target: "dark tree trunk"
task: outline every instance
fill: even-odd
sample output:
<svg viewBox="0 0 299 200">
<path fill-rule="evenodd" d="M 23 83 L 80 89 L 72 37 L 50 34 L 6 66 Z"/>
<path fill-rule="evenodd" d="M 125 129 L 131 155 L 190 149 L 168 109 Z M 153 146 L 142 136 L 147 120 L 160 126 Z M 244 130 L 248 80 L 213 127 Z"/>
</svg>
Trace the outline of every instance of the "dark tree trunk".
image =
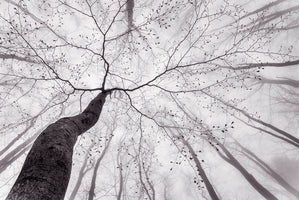
<svg viewBox="0 0 299 200">
<path fill-rule="evenodd" d="M 188 141 L 184 138 L 183 133 L 177 135 L 170 129 L 169 128 L 170 133 L 184 145 L 188 148 L 188 150 L 190 153 L 190 155 L 196 166 L 197 171 L 202 180 L 205 185 L 208 192 L 212 200 L 218 200 L 220 199 L 217 194 L 212 184 L 206 174 L 193 148 Z"/>
<path fill-rule="evenodd" d="M 191 155 L 191 156 L 195 163 L 197 170 L 205 185 L 212 200 L 219 200 L 219 198 L 211 183 L 208 178 L 203 168 L 202 167 L 200 162 L 194 150 L 187 140 L 185 140 L 183 136 L 182 136 L 178 138 L 182 140 L 181 141 L 188 149 Z"/>
<path fill-rule="evenodd" d="M 107 93 L 101 93 L 93 99 L 85 110 L 81 114 L 71 117 L 62 118 L 47 127 L 38 137 L 35 141 L 27 157 L 19 175 L 15 183 L 7 197 L 7 200 L 63 200 L 68 184 L 71 172 L 72 162 L 73 148 L 78 136 L 86 131 L 96 123 L 100 115 Z"/>
</svg>

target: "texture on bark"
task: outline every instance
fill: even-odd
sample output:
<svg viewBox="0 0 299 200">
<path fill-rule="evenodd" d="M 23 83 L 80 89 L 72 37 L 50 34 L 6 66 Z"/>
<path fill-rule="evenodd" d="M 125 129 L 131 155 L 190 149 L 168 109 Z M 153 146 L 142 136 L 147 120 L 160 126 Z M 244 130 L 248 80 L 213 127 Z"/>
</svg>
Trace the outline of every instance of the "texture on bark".
<svg viewBox="0 0 299 200">
<path fill-rule="evenodd" d="M 71 172 L 73 148 L 78 136 L 86 131 L 96 123 L 100 115 L 107 93 L 100 93 L 90 102 L 88 106 L 81 114 L 71 117 L 62 118 L 50 125 L 38 136 L 26 158 L 25 162 L 15 183 L 7 197 L 7 200 L 63 200 L 68 184 Z"/>
</svg>

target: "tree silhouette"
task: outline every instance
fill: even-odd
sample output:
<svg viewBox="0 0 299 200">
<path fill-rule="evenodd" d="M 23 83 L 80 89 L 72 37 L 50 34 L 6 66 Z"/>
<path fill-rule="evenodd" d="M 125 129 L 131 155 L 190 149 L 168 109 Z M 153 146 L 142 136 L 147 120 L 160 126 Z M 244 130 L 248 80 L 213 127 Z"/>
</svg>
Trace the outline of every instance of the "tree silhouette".
<svg viewBox="0 0 299 200">
<path fill-rule="evenodd" d="M 285 184 L 266 161 L 285 154 L 291 159 L 296 158 L 299 144 L 297 106 L 298 89 L 297 68 L 299 62 L 297 42 L 299 7 L 296 1 L 287 0 L 265 1 L 187 0 L 140 1 L 128 0 L 93 1 L 89 0 L 68 1 L 6 0 L 1 2 L 0 27 L 0 137 L 0 196 L 7 199 L 149 199 L 254 199 L 263 197 L 267 199 L 280 199 L 293 198 L 297 191 L 290 183 Z M 234 151 L 228 144 L 236 141 L 254 149 L 255 154 L 250 153 L 245 147 Z M 252 162 L 245 158 L 238 155 L 246 155 Z M 288 112 L 281 112 L 288 107 Z"/>
</svg>

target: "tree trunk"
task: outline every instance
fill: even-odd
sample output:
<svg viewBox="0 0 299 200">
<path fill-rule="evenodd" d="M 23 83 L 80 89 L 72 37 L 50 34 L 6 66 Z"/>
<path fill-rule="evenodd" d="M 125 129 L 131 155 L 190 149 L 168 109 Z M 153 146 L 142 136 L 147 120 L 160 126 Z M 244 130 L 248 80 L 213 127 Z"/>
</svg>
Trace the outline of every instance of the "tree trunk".
<svg viewBox="0 0 299 200">
<path fill-rule="evenodd" d="M 243 146 L 238 142 L 235 139 L 235 143 L 245 152 L 242 152 L 244 155 L 255 163 L 263 170 L 274 179 L 284 188 L 289 192 L 295 196 L 296 196 L 297 199 L 299 199 L 299 191 L 291 185 L 281 176 L 277 173 L 266 163 L 262 160 L 255 154 L 248 149 Z"/>
<path fill-rule="evenodd" d="M 225 155 L 223 154 L 219 151 L 217 151 L 220 156 L 221 157 L 230 164 L 237 169 L 250 184 L 253 188 L 261 194 L 265 199 L 270 200 L 278 200 L 272 193 L 256 180 L 254 176 L 247 171 L 232 154 L 227 150 L 225 146 L 215 139 L 213 140 L 216 141 L 219 147 L 222 149 L 225 154 Z"/>
<path fill-rule="evenodd" d="M 197 171 L 202 180 L 205 185 L 208 192 L 212 200 L 219 200 L 219 198 L 212 184 L 208 178 L 193 148 L 190 144 L 184 137 L 182 133 L 181 133 L 178 135 L 174 133 L 170 128 L 169 130 L 172 136 L 180 141 L 183 145 L 187 147 L 194 162 L 196 166 Z"/>
<path fill-rule="evenodd" d="M 119 189 L 117 195 L 117 200 L 121 200 L 124 186 L 123 168 L 122 166 L 121 153 L 120 155 L 121 150 L 119 150 L 117 154 L 117 165 L 119 169 Z"/>
<path fill-rule="evenodd" d="M 296 137 L 291 134 L 276 127 L 259 119 L 252 116 L 248 113 L 247 112 L 232 105 L 227 102 L 226 102 L 221 99 L 211 95 L 212 94 L 206 93 L 208 92 L 201 91 L 201 92 L 214 99 L 217 100 L 227 106 L 241 113 L 249 119 L 254 121 L 258 123 L 263 125 L 264 126 L 273 130 L 282 135 L 295 143 L 292 144 L 296 144 L 299 145 L 299 138 Z"/>
<path fill-rule="evenodd" d="M 85 158 L 82 165 L 80 170 L 79 173 L 77 181 L 73 189 L 69 198 L 69 200 L 74 200 L 78 192 L 80 186 L 85 175 L 91 168 L 87 168 L 86 165 L 87 167 L 88 158 L 88 154 L 91 152 L 89 152 L 93 146 L 93 145 L 92 143 L 86 153 Z"/>
<path fill-rule="evenodd" d="M 107 93 L 100 93 L 90 102 L 88 106 L 81 114 L 71 117 L 62 118 L 47 127 L 38 137 L 35 141 L 27 157 L 19 175 L 15 183 L 7 197 L 7 200 L 63 200 L 68 184 L 71 172 L 73 148 L 78 136 L 86 131 L 96 123 L 100 115 Z"/>
<path fill-rule="evenodd" d="M 106 144 L 104 149 L 100 156 L 97 160 L 96 165 L 95 165 L 93 174 L 91 183 L 88 196 L 88 200 L 93 200 L 95 196 L 95 189 L 97 176 L 97 172 L 101 163 L 101 162 L 103 159 L 109 147 L 110 143 L 112 139 L 112 136 L 111 136 L 108 141 L 107 144 Z"/>
<path fill-rule="evenodd" d="M 10 152 L 2 159 L 0 161 L 0 173 L 1 173 L 6 170 L 7 167 L 11 165 L 11 163 L 12 163 L 20 157 L 29 149 L 30 149 L 32 144 L 38 136 L 42 131 L 41 129 L 37 131 L 36 132 L 36 133 L 25 141 L 16 147 Z"/>
<path fill-rule="evenodd" d="M 219 198 L 217 194 L 209 180 L 203 168 L 202 167 L 200 162 L 194 150 L 187 140 L 185 140 L 183 136 L 179 136 L 181 137 L 178 137 L 183 144 L 187 147 L 191 155 L 191 156 L 195 163 L 197 170 L 205 185 L 212 200 L 219 200 Z"/>
</svg>

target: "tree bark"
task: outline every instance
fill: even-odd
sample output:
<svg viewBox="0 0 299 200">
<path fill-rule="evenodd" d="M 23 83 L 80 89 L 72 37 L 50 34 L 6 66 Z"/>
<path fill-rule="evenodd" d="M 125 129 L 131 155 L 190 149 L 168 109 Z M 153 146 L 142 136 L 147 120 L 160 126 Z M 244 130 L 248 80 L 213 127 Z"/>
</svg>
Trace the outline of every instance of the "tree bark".
<svg viewBox="0 0 299 200">
<path fill-rule="evenodd" d="M 92 127 L 97 121 L 100 115 L 107 93 L 100 93 L 90 102 L 88 106 L 81 114 L 71 117 L 62 118 L 47 127 L 38 137 L 35 141 L 27 157 L 19 175 L 15 183 L 7 197 L 7 200 L 63 200 L 68 184 L 71 172 L 73 148 L 78 136 Z"/>
</svg>

